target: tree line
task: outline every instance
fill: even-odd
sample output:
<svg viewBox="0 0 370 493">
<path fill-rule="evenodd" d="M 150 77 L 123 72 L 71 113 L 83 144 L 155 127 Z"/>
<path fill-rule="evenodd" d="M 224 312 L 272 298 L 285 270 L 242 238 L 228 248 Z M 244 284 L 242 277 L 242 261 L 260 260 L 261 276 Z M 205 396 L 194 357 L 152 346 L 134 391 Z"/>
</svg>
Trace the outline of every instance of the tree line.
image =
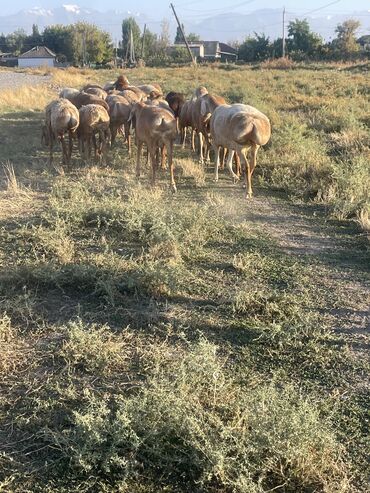
<svg viewBox="0 0 370 493">
<path fill-rule="evenodd" d="M 0 51 L 4 53 L 11 53 L 18 55 L 31 49 L 35 46 L 45 45 L 56 54 L 59 62 L 69 62 L 78 66 L 83 66 L 89 64 L 104 64 L 113 59 L 113 45 L 110 35 L 106 32 L 101 30 L 95 25 L 84 22 L 79 22 L 71 25 L 54 25 L 46 27 L 41 34 L 38 27 L 35 23 L 32 27 L 32 32 L 29 36 L 23 29 L 19 29 L 8 35 L 0 34 Z"/>
<path fill-rule="evenodd" d="M 288 23 L 286 43 L 286 53 L 293 59 L 297 61 L 311 59 L 349 59 L 358 57 L 361 52 L 370 56 L 370 34 L 357 38 L 356 34 L 360 26 L 360 21 L 349 19 L 338 25 L 335 30 L 336 38 L 329 42 L 325 42 L 321 36 L 311 30 L 307 19 L 301 20 L 297 19 Z M 237 46 L 239 59 L 249 62 L 262 61 L 271 58 L 278 58 L 282 56 L 283 39 L 279 38 L 273 41 L 263 34 L 254 33 L 254 36 L 248 36 L 243 43 Z"/>
<path fill-rule="evenodd" d="M 18 55 L 38 45 L 45 45 L 56 54 L 60 62 L 68 62 L 78 66 L 110 63 L 117 56 L 125 60 L 128 56 L 131 37 L 136 60 L 143 59 L 148 65 L 163 65 L 173 62 L 185 62 L 189 60 L 188 55 L 184 47 L 180 45 L 183 40 L 179 27 L 174 40 L 175 48 L 167 50 L 171 43 L 168 21 L 162 20 L 160 35 L 146 29 L 143 33 L 135 19 L 131 17 L 122 21 L 122 38 L 115 48 L 110 35 L 96 26 L 85 22 L 79 22 L 72 25 L 54 25 L 46 27 L 41 34 L 37 25 L 33 25 L 30 36 L 24 30 L 19 29 L 8 35 L 0 34 L 0 51 L 4 53 L 9 52 Z M 286 52 L 293 60 L 318 59 L 346 59 L 358 57 L 360 51 L 370 56 L 370 35 L 357 38 L 356 34 L 360 26 L 358 21 L 350 19 L 337 26 L 335 39 L 326 43 L 321 36 L 311 30 L 308 21 L 297 19 L 288 23 L 286 46 Z M 249 36 L 241 43 L 231 43 L 238 51 L 238 58 L 247 62 L 262 61 L 271 58 L 278 58 L 282 56 L 282 39 L 271 40 L 263 34 L 254 33 L 253 37 Z M 188 42 L 199 42 L 201 37 L 194 33 L 190 33 L 186 35 Z"/>
</svg>

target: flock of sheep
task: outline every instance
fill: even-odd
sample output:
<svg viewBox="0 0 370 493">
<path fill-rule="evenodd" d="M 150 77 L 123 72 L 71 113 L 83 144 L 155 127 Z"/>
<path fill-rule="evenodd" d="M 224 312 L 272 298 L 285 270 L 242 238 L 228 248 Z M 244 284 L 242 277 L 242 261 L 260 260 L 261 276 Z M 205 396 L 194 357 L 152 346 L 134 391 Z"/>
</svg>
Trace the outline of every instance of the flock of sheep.
<svg viewBox="0 0 370 493">
<path fill-rule="evenodd" d="M 90 159 L 93 149 L 96 158 L 104 160 L 109 147 L 114 143 L 118 132 L 123 134 L 131 154 L 131 133 L 134 128 L 137 148 L 136 175 L 140 177 L 140 165 L 143 143 L 151 160 L 153 184 L 159 161 L 165 169 L 166 155 L 170 172 L 170 182 L 172 190 L 176 191 L 173 162 L 173 147 L 179 133 L 183 148 L 186 140 L 186 131 L 189 126 L 192 132 L 191 145 L 195 152 L 195 134 L 199 142 L 198 151 L 201 165 L 208 160 L 210 148 L 214 149 L 215 163 L 215 178 L 217 182 L 219 166 L 223 166 L 227 154 L 227 166 L 233 179 L 239 180 L 241 172 L 241 162 L 244 166 L 247 197 L 252 195 L 252 176 L 256 163 L 257 149 L 269 141 L 271 132 L 269 119 L 254 107 L 243 104 L 229 104 L 220 96 L 209 94 L 205 87 L 199 87 L 188 101 L 181 92 L 169 92 L 165 98 L 159 84 L 131 85 L 125 76 L 119 76 L 115 82 L 110 82 L 103 87 L 93 84 L 88 84 L 81 90 L 66 88 L 61 91 L 58 99 L 48 104 L 45 110 L 45 122 L 42 128 L 42 140 L 50 148 L 50 163 L 53 157 L 53 142 L 60 140 L 62 148 L 63 164 L 69 165 L 73 148 L 73 138 L 77 134 L 81 154 L 84 159 Z M 68 133 L 69 139 L 68 146 L 65 137 Z M 233 160 L 237 166 L 234 172 Z M 246 156 L 250 150 L 249 160 Z"/>
</svg>

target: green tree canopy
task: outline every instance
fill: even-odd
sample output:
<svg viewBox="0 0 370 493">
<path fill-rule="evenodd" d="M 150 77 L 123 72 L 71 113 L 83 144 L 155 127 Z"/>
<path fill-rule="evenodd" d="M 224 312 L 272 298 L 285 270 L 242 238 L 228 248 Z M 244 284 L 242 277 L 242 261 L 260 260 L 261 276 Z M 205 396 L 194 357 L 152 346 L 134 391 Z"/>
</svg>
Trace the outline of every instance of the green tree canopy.
<svg viewBox="0 0 370 493">
<path fill-rule="evenodd" d="M 43 38 L 44 44 L 54 52 L 58 56 L 62 55 L 69 61 L 73 61 L 74 52 L 73 45 L 73 37 L 72 39 L 73 27 L 70 25 L 66 26 L 56 24 L 58 25 L 54 25 L 46 27 L 43 32 Z"/>
<path fill-rule="evenodd" d="M 360 47 L 356 39 L 356 32 L 361 25 L 359 21 L 353 19 L 349 19 L 340 24 L 336 28 L 337 37 L 332 43 L 332 47 L 336 52 L 340 52 L 341 55 L 346 56 L 353 54 L 359 51 Z"/>
<path fill-rule="evenodd" d="M 137 58 L 141 51 L 141 32 L 139 27 L 136 21 L 133 17 L 129 17 L 122 21 L 122 45 L 123 57 L 125 58 L 128 48 L 130 37 L 130 30 L 132 31 L 134 48 L 135 54 Z"/>
<path fill-rule="evenodd" d="M 318 53 L 323 45 L 323 41 L 321 37 L 317 34 L 311 31 L 307 19 L 302 20 L 296 19 L 294 21 L 290 21 L 288 27 L 288 33 L 287 48 L 290 53 L 302 53 L 311 56 Z"/>
<path fill-rule="evenodd" d="M 246 38 L 244 42 L 240 45 L 238 55 L 239 59 L 250 62 L 253 61 L 259 61 L 267 59 L 271 54 L 272 49 L 269 37 L 267 37 L 263 34 L 260 35 L 255 32 L 253 37 L 250 36 Z"/>
<path fill-rule="evenodd" d="M 32 48 L 32 46 L 27 46 L 26 39 L 27 41 L 27 34 L 24 29 L 18 29 L 12 33 L 7 35 L 6 38 L 7 51 L 13 52 L 14 53 L 19 54 Z"/>
<path fill-rule="evenodd" d="M 80 22 L 73 25 L 72 32 L 72 38 L 73 60 L 75 64 L 82 65 L 92 63 L 101 63 L 109 61 L 113 55 L 113 45 L 109 34 L 101 30 L 95 25 L 84 22 Z"/>
<path fill-rule="evenodd" d="M 198 34 L 194 33 L 188 33 L 190 34 L 186 36 L 188 42 L 191 43 L 196 43 L 200 41 L 200 36 Z"/>
<path fill-rule="evenodd" d="M 184 43 L 184 40 L 180 29 L 177 25 L 176 32 L 176 34 L 174 42 L 175 44 L 179 44 Z M 185 31 L 185 29 L 183 24 L 181 24 L 181 26 L 184 33 Z"/>
</svg>

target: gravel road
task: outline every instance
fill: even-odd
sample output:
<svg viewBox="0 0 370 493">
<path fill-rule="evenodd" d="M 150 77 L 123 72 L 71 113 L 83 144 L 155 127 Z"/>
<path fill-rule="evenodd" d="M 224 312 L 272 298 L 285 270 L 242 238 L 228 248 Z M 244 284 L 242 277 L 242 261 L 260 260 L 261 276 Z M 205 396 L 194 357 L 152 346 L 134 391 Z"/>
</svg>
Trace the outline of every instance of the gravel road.
<svg viewBox="0 0 370 493">
<path fill-rule="evenodd" d="M 33 75 L 29 74 L 10 71 L 0 71 L 0 90 L 9 89 L 15 88 L 27 85 L 33 86 L 42 84 L 50 82 L 52 76 L 48 75 L 45 76 L 41 75 Z"/>
</svg>

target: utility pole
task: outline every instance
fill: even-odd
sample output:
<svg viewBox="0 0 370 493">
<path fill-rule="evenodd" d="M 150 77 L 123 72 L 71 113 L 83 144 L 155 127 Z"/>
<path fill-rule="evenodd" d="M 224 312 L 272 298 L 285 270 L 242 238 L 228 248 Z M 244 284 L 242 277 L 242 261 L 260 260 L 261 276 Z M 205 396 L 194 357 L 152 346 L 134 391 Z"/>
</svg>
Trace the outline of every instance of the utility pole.
<svg viewBox="0 0 370 493">
<path fill-rule="evenodd" d="M 130 63 L 132 66 L 136 64 L 135 53 L 133 37 L 133 33 L 131 28 L 130 30 Z"/>
<path fill-rule="evenodd" d="M 170 5 L 171 7 L 176 20 L 180 31 L 184 40 L 186 47 L 193 64 L 196 64 L 196 60 L 193 55 L 193 54 L 190 49 L 189 45 L 186 39 L 184 32 L 180 23 L 174 7 L 172 3 L 170 3 Z"/>
<path fill-rule="evenodd" d="M 285 58 L 285 7 L 284 5 L 283 12 L 283 17 L 282 34 L 282 57 Z"/>
<path fill-rule="evenodd" d="M 144 59 L 144 54 L 145 40 L 146 28 L 146 24 L 144 24 L 143 34 L 142 38 L 141 55 L 141 59 Z"/>
</svg>

